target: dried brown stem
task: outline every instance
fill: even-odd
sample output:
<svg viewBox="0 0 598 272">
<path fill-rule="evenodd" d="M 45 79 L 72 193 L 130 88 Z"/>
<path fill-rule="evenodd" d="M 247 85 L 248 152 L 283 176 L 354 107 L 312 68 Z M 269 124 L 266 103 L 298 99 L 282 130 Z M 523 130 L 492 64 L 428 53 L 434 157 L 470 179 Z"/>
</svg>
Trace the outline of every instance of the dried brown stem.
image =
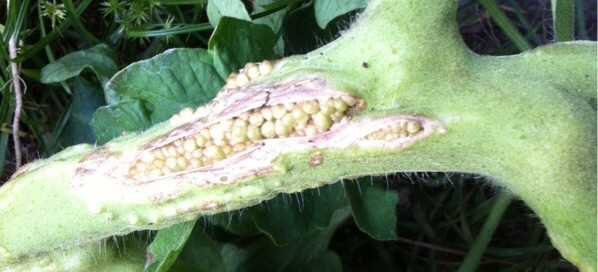
<svg viewBox="0 0 598 272">
<path fill-rule="evenodd" d="M 14 90 L 15 98 L 15 108 L 13 120 L 12 131 L 13 140 L 14 146 L 15 158 L 16 170 L 21 166 L 22 159 L 21 146 L 20 142 L 19 133 L 20 116 L 22 109 L 22 100 L 21 79 L 19 73 L 19 68 L 17 63 L 12 60 L 17 57 L 17 53 L 16 42 L 17 38 L 14 32 L 9 41 L 8 47 L 9 55 L 11 59 L 11 64 L 10 64 L 12 75 L 12 89 Z M 8 12 L 8 5 L 11 3 L 8 0 L 7 7 Z"/>
</svg>

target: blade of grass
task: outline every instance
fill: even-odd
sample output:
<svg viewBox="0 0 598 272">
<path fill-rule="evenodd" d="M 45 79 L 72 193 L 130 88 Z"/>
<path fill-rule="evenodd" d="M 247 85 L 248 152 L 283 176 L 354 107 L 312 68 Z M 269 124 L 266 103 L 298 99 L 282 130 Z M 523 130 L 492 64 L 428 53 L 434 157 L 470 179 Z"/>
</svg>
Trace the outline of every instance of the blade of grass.
<svg viewBox="0 0 598 272">
<path fill-rule="evenodd" d="M 65 0 L 63 2 L 65 6 L 68 16 L 73 18 L 73 23 L 75 28 L 82 34 L 84 38 L 83 40 L 86 41 L 92 45 L 100 43 L 101 41 L 87 30 L 83 25 L 79 19 L 79 16 L 76 15 L 76 12 L 72 0 Z"/>
<path fill-rule="evenodd" d="M 469 222 L 476 222 L 482 218 L 487 216 L 490 212 L 492 208 L 491 206 L 494 202 L 496 197 L 493 197 L 477 205 L 473 208 L 467 211 L 464 215 Z M 459 222 L 459 217 L 451 220 L 445 221 L 437 225 L 437 228 L 445 228 L 450 226 Z"/>
<path fill-rule="evenodd" d="M 490 256 L 500 257 L 505 258 L 519 258 L 528 257 L 532 255 L 536 255 L 539 253 L 550 253 L 553 249 L 553 247 L 549 245 L 538 245 L 540 246 L 520 247 L 501 248 L 489 247 L 486 250 L 486 254 Z"/>
<path fill-rule="evenodd" d="M 2 36 L 2 41 L 6 44 L 13 33 L 15 29 L 17 19 L 19 14 L 18 9 L 16 5 L 11 5 L 7 6 L 7 15 Z"/>
<path fill-rule="evenodd" d="M 463 187 L 459 187 L 459 192 L 460 200 L 458 205 L 460 224 L 461 228 L 460 228 L 463 238 L 466 243 L 471 243 L 473 240 L 473 236 L 470 229 L 469 222 L 467 219 L 466 212 L 467 210 L 465 206 L 467 202 L 467 200 L 464 192 L 463 191 Z M 473 190 L 469 192 L 473 192 Z"/>
<path fill-rule="evenodd" d="M 575 12 L 575 4 L 574 0 L 551 0 L 552 13 L 553 17 L 553 21 L 556 41 L 561 42 L 569 41 L 573 40 L 574 36 Z"/>
<path fill-rule="evenodd" d="M 3 130 L 0 135 L 0 173 L 4 174 L 4 170 L 6 161 L 6 157 L 8 145 L 8 140 L 10 133 Z M 3 180 L 0 184 L 0 187 L 4 182 Z M 6 116 L 9 117 L 11 116 Z"/>
<path fill-rule="evenodd" d="M 0 42 L 0 67 L 7 67 L 10 60 L 10 58 L 8 54 L 8 48 L 7 44 L 1 41 Z M 0 69 L 0 75 L 4 78 L 8 78 L 7 72 L 9 72 L 5 69 Z M 4 86 L 5 82 L 1 85 Z"/>
<path fill-rule="evenodd" d="M 481 4 L 499 27 L 503 30 L 504 34 L 513 42 L 520 51 L 530 50 L 532 47 L 524 37 L 520 34 L 507 17 L 502 11 L 498 5 L 494 0 L 480 0 Z"/>
<path fill-rule="evenodd" d="M 20 37 L 20 34 L 21 28 L 29 12 L 28 11 L 30 3 L 31 2 L 27 0 L 22 2 L 20 7 L 19 10 L 18 15 L 16 18 L 13 35 L 16 37 Z"/>
<path fill-rule="evenodd" d="M 498 196 L 489 215 L 480 232 L 480 233 L 471 246 L 463 262 L 457 271 L 462 272 L 476 271 L 482 257 L 491 239 L 494 232 L 511 201 L 511 197 L 503 191 L 501 191 Z"/>
<path fill-rule="evenodd" d="M 15 97 L 15 107 L 12 125 L 13 141 L 15 156 L 16 169 L 20 168 L 22 159 L 20 139 L 20 118 L 22 111 L 23 102 L 22 97 L 23 92 L 26 90 L 27 86 L 20 76 L 19 66 L 15 61 L 10 61 L 11 81 L 10 85 Z M 12 60 L 17 57 L 17 42 L 19 41 L 20 25 L 17 23 L 12 34 L 11 35 L 8 42 L 8 48 L 9 56 Z M 16 2 L 8 0 L 7 3 L 7 7 Z M 21 83 L 23 83 L 23 88 L 21 87 Z M 22 4 L 25 4 L 29 1 L 27 1 Z"/>
<path fill-rule="evenodd" d="M 264 5 L 263 7 L 265 10 L 261 12 L 253 14 L 249 17 L 253 20 L 264 17 L 277 12 L 288 7 L 298 1 L 296 0 L 284 0 L 282 1 L 278 1 L 268 5 Z"/>
<path fill-rule="evenodd" d="M 203 4 L 207 4 L 208 2 L 208 0 L 161 0 L 163 1 L 159 1 L 161 5 L 190 5 Z"/>
<path fill-rule="evenodd" d="M 112 46 L 116 46 L 121 40 L 126 40 L 126 32 L 124 26 L 121 25 L 116 28 L 117 29 L 112 30 L 105 40 L 106 42 Z"/>
<path fill-rule="evenodd" d="M 130 37 L 155 37 L 171 35 L 184 34 L 196 32 L 201 31 L 207 31 L 214 30 L 210 23 L 200 23 L 202 24 L 186 25 L 178 25 L 174 26 L 170 29 L 146 30 L 128 30 L 126 34 Z M 149 25 L 149 27 L 156 27 L 165 26 L 162 24 L 157 25 Z"/>
<path fill-rule="evenodd" d="M 38 5 L 38 17 L 40 30 L 42 38 L 45 38 L 47 34 L 46 31 L 41 13 L 41 8 L 39 4 Z M 47 58 L 50 63 L 55 61 L 55 59 L 51 50 L 49 46 L 47 44 L 44 48 Z M 72 94 L 70 87 L 64 82 L 60 82 L 60 83 L 63 88 L 68 94 Z"/>
<path fill-rule="evenodd" d="M 2 52 L 0 55 L 9 62 L 11 58 L 8 53 L 10 49 L 8 44 L 10 38 L 14 35 L 14 37 L 19 37 L 20 29 L 23 24 L 25 20 L 27 9 L 28 11 L 30 1 L 23 1 L 17 11 L 17 7 L 14 5 L 7 5 L 8 13 L 7 21 L 4 30 L 2 38 L 2 44 L 1 48 Z M 7 67 L 8 65 L 7 63 L 2 67 Z"/>
<path fill-rule="evenodd" d="M 71 115 L 72 103 L 69 103 L 68 109 L 61 115 L 58 122 L 52 131 L 51 135 L 52 135 L 51 139 L 48 142 L 45 149 L 44 150 L 44 154 L 45 156 L 49 156 L 54 152 L 60 150 L 65 147 L 58 147 L 56 146 L 61 135 Z"/>
<path fill-rule="evenodd" d="M 462 17 L 473 8 L 477 6 L 479 1 L 477 0 L 471 0 L 466 3 L 461 5 L 458 10 L 457 13 L 457 17 L 460 18 Z"/>
<path fill-rule="evenodd" d="M 73 23 L 72 16 L 68 16 L 59 26 L 47 35 L 38 41 L 38 42 L 28 49 L 23 51 L 21 55 L 13 60 L 18 63 L 26 60 L 37 54 L 38 52 L 42 50 L 67 28 Z M 80 16 L 82 13 L 93 0 L 84 0 L 75 10 L 76 17 Z"/>
<path fill-rule="evenodd" d="M 3 98 L 0 104 L 0 115 L 2 122 L 2 127 L 3 127 L 11 122 L 13 109 L 10 104 L 11 104 L 10 88 L 6 83 L 3 78 L 0 78 L 0 82 L 1 86 L 4 86 L 2 92 L 2 96 Z M 0 175 L 4 174 L 4 169 L 6 161 L 6 156 L 8 145 L 8 138 L 10 134 L 10 130 L 6 130 L 2 129 L 0 136 Z"/>
<path fill-rule="evenodd" d="M 575 6 L 576 10 L 577 27 L 577 31 L 578 39 L 587 39 L 586 29 L 586 24 L 584 10 L 583 0 L 576 0 Z"/>
<path fill-rule="evenodd" d="M 519 21 L 527 33 L 528 39 L 530 39 L 538 45 L 542 44 L 542 42 L 529 22 L 522 14 L 521 9 L 519 5 L 516 1 L 512 0 L 509 0 L 512 7 Z"/>
</svg>

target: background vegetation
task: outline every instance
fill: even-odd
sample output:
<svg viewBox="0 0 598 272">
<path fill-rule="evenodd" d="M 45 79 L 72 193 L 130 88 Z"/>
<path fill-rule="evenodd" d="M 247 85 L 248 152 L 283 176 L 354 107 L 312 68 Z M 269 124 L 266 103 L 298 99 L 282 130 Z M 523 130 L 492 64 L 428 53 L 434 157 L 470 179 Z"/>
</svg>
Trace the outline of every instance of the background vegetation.
<svg viewBox="0 0 598 272">
<path fill-rule="evenodd" d="M 8 39 L 16 34 L 21 78 L 26 88 L 21 116 L 21 141 L 25 162 L 46 157 L 76 143 L 102 143 L 124 131 L 143 129 L 164 119 L 159 117 L 110 125 L 110 120 L 124 120 L 114 116 L 130 112 L 114 110 L 121 98 L 107 92 L 103 86 L 114 73 L 133 62 L 149 58 L 170 48 L 207 48 L 214 29 L 223 15 L 267 26 L 273 34 L 270 43 L 259 40 L 265 36 L 246 37 L 261 45 L 270 44 L 273 59 L 308 52 L 333 40 L 357 18 L 366 1 L 302 0 L 207 1 L 203 0 L 139 0 L 75 1 L 71 0 L 23 1 L 3 2 L 0 49 L 0 84 L 2 88 L 0 150 L 0 182 L 6 181 L 15 170 L 15 158 L 10 129 L 15 107 L 15 100 L 10 87 L 12 76 L 9 68 Z M 194 225 L 176 226 L 178 237 L 168 237 L 168 231 L 158 233 L 154 249 L 172 257 L 151 269 L 165 269 L 174 262 L 173 270 L 278 270 L 415 271 L 450 271 L 458 268 L 476 239 L 499 197 L 495 194 L 499 189 L 492 182 L 478 176 L 434 173 L 410 173 L 367 178 L 357 181 L 345 180 L 333 185 L 292 195 L 283 195 L 246 210 L 201 219 Z M 516 1 L 472 0 L 462 2 L 458 15 L 460 29 L 465 41 L 473 51 L 481 54 L 504 55 L 514 54 L 555 40 L 549 1 Z M 478 249 L 485 252 L 478 270 L 486 271 L 575 271 L 551 245 L 541 224 L 523 203 L 514 200 L 505 212 L 489 246 Z M 576 0 L 575 17 L 562 18 L 575 21 L 575 39 L 596 40 L 596 1 Z M 160 111 L 148 104 L 126 106 L 148 114 Z M 231 43 L 242 28 L 219 30 Z M 101 106 L 108 106 L 110 113 L 95 112 Z M 135 237 L 154 237 L 155 233 L 141 233 Z"/>
</svg>

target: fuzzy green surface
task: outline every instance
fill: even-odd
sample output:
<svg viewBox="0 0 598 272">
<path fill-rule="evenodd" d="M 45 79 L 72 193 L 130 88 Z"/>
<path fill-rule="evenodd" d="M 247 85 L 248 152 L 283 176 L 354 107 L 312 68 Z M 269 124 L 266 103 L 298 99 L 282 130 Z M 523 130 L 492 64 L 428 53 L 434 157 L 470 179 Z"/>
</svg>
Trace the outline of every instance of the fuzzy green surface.
<svg viewBox="0 0 598 272">
<path fill-rule="evenodd" d="M 113 242 L 116 240 L 94 242 L 62 251 L 55 251 L 40 257 L 34 257 L 17 263 L 11 264 L 9 268 L 0 268 L 0 271 L 6 272 L 19 271 L 44 271 L 51 272 L 86 271 L 109 272 L 117 271 L 122 272 L 127 272 L 142 271 L 145 261 L 147 244 L 142 241 L 130 238 L 126 241 Z"/>
<path fill-rule="evenodd" d="M 567 258 L 584 270 L 594 270 L 596 266 L 596 77 L 596 42 L 573 42 L 550 45 L 514 56 L 502 57 L 480 56 L 469 51 L 456 31 L 453 14 L 457 2 L 441 1 L 428 5 L 420 5 L 406 1 L 397 3 L 375 2 L 357 23 L 360 27 L 348 32 L 334 43 L 307 55 L 306 59 L 290 59 L 287 64 L 288 70 L 282 69 L 269 81 L 276 81 L 276 75 L 284 76 L 302 74 L 317 74 L 333 80 L 339 87 L 366 99 L 364 114 L 414 113 L 445 122 L 447 135 L 429 138 L 401 152 L 389 165 L 387 172 L 400 171 L 450 171 L 476 173 L 492 177 L 524 200 L 542 219 L 555 244 Z M 374 160 L 379 168 L 384 168 L 385 160 Z M 359 160 L 366 164 L 372 156 L 363 156 Z M 383 27 L 394 20 L 396 28 Z M 418 25 L 417 31 L 408 28 Z"/>
<path fill-rule="evenodd" d="M 111 213 L 112 221 L 105 220 L 106 213 L 92 214 L 72 192 L 70 186 L 72 171 L 80 157 L 52 161 L 41 170 L 29 173 L 0 190 L 0 200 L 14 194 L 13 202 L 0 209 L 0 246 L 10 254 L 21 256 L 34 250 L 48 251 L 139 229 L 155 229 L 196 218 L 199 214 L 211 214 L 247 207 L 273 197 L 280 192 L 296 192 L 334 182 L 338 179 L 398 172 L 429 171 L 468 172 L 491 177 L 527 203 L 542 220 L 555 245 L 566 258 L 585 271 L 595 270 L 596 264 L 596 43 L 579 42 L 547 46 L 515 56 L 499 57 L 478 56 L 467 49 L 459 36 L 454 18 L 457 1 L 439 0 L 423 4 L 407 1 L 371 1 L 371 6 L 357 23 L 357 27 L 332 44 L 307 55 L 288 59 L 285 65 L 261 82 L 272 82 L 317 75 L 339 90 L 351 93 L 365 100 L 365 108 L 357 117 L 414 114 L 442 122 L 447 132 L 443 135 L 436 133 L 402 150 L 366 150 L 358 149 L 331 151 L 321 150 L 325 161 L 319 166 L 309 166 L 310 157 L 316 150 L 280 156 L 274 163 L 276 171 L 265 176 L 249 178 L 231 185 L 218 185 L 207 189 L 191 188 L 175 200 L 159 204 L 149 201 L 138 205 L 106 204 L 103 211 Z M 131 225 L 126 217 L 132 214 L 143 216 L 187 200 L 202 204 L 217 203 L 218 208 L 183 214 L 169 219 L 162 217 L 155 225 L 142 220 L 137 225 Z M 170 130 L 169 125 L 162 125 L 145 133 L 126 136 L 108 144 L 111 150 L 134 150 L 146 141 Z"/>
<path fill-rule="evenodd" d="M 8 260 L 0 260 L 0 263 L 7 261 L 18 261 L 23 256 L 40 251 L 48 251 L 63 247 L 68 247 L 79 243 L 98 240 L 97 229 L 103 229 L 105 237 L 118 228 L 111 227 L 107 222 L 98 216 L 92 215 L 82 201 L 74 197 L 69 181 L 75 166 L 81 157 L 76 156 L 67 160 L 62 160 L 51 162 L 37 171 L 25 174 L 12 182 L 8 188 L 3 188 L 0 198 L 9 199 L 9 204 L 0 208 L 0 216 L 3 222 L 0 226 L 0 246 L 8 255 Z"/>
</svg>

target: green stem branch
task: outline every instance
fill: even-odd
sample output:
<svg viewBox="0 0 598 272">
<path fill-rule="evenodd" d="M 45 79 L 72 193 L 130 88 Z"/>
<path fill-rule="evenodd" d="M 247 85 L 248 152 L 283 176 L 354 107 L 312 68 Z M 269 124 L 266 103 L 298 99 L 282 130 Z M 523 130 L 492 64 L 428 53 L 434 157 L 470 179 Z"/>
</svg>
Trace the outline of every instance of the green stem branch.
<svg viewBox="0 0 598 272">
<path fill-rule="evenodd" d="M 500 192 L 497 197 L 491 211 L 486 220 L 481 230 L 479 235 L 471 246 L 465 258 L 457 271 L 462 272 L 476 271 L 482 257 L 491 239 L 493 234 L 499 223 L 504 213 L 511 202 L 511 198 L 506 192 Z"/>
<path fill-rule="evenodd" d="M 454 19 L 458 1 L 417 1 L 373 0 L 355 26 L 336 41 L 307 55 L 288 58 L 275 65 L 270 73 L 241 88 L 226 87 L 213 102 L 195 111 L 183 111 L 175 118 L 143 132 L 118 138 L 101 147 L 82 145 L 70 148 L 48 159 L 24 166 L 0 192 L 0 264 L 15 264 L 35 255 L 42 255 L 61 247 L 71 247 L 142 229 L 158 229 L 206 215 L 244 208 L 283 193 L 297 192 L 331 183 L 344 178 L 400 172 L 428 171 L 473 173 L 490 177 L 526 202 L 542 220 L 554 244 L 566 258 L 586 272 L 596 267 L 596 83 L 595 43 L 581 42 L 550 45 L 514 56 L 494 57 L 476 55 L 463 44 Z M 264 140 L 243 156 L 231 157 L 207 166 L 148 179 L 136 178 L 130 169 L 146 159 L 147 152 L 174 145 L 217 123 L 238 118 L 247 111 L 313 100 L 327 100 L 334 97 L 354 102 L 347 118 L 330 127 L 326 117 L 312 117 L 327 129 L 306 137 Z M 409 123 L 413 129 L 380 138 L 379 133 L 395 133 L 392 123 L 402 127 Z M 500 197 L 499 205 L 487 225 L 489 229 L 507 201 L 505 197 Z M 119 72 L 110 84 L 120 84 L 127 76 Z M 183 51 L 169 51 L 165 55 L 180 59 Z M 209 156 L 221 158 L 216 149 Z"/>
</svg>

